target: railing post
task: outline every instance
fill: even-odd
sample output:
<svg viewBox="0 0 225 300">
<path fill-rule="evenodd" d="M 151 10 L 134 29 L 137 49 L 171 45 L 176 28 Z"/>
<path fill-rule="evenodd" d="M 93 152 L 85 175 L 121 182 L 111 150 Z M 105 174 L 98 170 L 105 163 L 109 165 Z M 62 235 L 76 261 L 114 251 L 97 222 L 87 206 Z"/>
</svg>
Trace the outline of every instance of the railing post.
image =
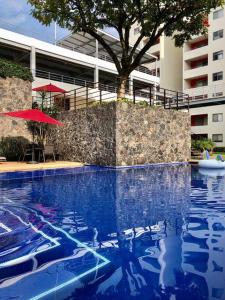
<svg viewBox="0 0 225 300">
<path fill-rule="evenodd" d="M 76 90 L 74 90 L 74 107 L 76 111 Z"/>
<path fill-rule="evenodd" d="M 164 89 L 164 110 L 166 107 L 166 89 Z"/>
<path fill-rule="evenodd" d="M 133 101 L 134 105 L 136 101 L 135 89 L 135 86 L 133 86 Z"/>
<path fill-rule="evenodd" d="M 86 84 L 86 105 L 88 108 L 88 86 Z"/>
<path fill-rule="evenodd" d="M 102 91 L 100 87 L 99 91 L 100 95 L 100 104 L 102 104 Z"/>
<path fill-rule="evenodd" d="M 189 94 L 187 98 L 188 100 L 188 113 L 190 108 L 189 105 L 190 107 L 190 103 Z"/>
<path fill-rule="evenodd" d="M 177 111 L 179 108 L 178 102 L 179 98 L 179 93 L 177 91 L 176 96 L 176 103 Z"/>
<path fill-rule="evenodd" d="M 66 109 L 65 110 L 66 107 L 66 103 L 65 92 L 64 94 L 64 99 L 63 97 L 64 107 L 64 112 Z"/>
<path fill-rule="evenodd" d="M 149 90 L 150 88 L 149 93 L 149 105 L 152 106 L 152 88 L 150 84 L 150 87 Z"/>
</svg>

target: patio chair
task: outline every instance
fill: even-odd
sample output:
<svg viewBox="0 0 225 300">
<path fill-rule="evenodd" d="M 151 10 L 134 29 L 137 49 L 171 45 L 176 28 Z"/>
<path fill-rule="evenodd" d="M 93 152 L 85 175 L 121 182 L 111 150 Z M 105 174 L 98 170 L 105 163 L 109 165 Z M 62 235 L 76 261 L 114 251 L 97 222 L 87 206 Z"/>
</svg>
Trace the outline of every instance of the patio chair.
<svg viewBox="0 0 225 300">
<path fill-rule="evenodd" d="M 48 156 L 52 156 L 53 160 L 56 161 L 55 155 L 54 146 L 50 144 L 46 144 L 43 150 L 42 155 L 43 153 L 43 159 L 45 163 L 46 161 L 46 157 Z"/>
<path fill-rule="evenodd" d="M 25 159 L 28 155 L 28 157 L 32 157 L 32 146 L 31 144 L 27 144 L 25 148 L 23 150 L 22 161 L 25 161 Z M 19 158 L 19 161 L 21 161 L 21 155 Z"/>
</svg>

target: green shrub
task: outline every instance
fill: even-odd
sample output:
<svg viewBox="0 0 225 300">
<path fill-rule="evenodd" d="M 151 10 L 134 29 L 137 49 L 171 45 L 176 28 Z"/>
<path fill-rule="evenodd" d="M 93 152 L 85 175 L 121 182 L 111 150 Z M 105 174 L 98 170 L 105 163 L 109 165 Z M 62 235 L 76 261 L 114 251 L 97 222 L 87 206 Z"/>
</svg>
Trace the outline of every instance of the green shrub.
<svg viewBox="0 0 225 300">
<path fill-rule="evenodd" d="M 15 62 L 0 58 L 0 76 L 1 78 L 5 78 L 10 77 L 10 78 L 14 77 L 19 78 L 26 81 L 33 81 L 32 73 L 31 73 L 29 69 L 20 64 L 16 63 Z"/>
<path fill-rule="evenodd" d="M 210 139 L 204 139 L 202 140 L 192 140 L 192 148 L 196 149 L 197 150 L 201 150 L 205 149 L 209 150 L 213 150 L 214 146 L 215 148 L 215 143 Z"/>
<path fill-rule="evenodd" d="M 148 107 L 149 105 L 149 103 L 147 101 L 143 100 L 141 101 L 139 101 L 135 104 L 139 104 L 137 105 L 144 107 Z"/>
<path fill-rule="evenodd" d="M 117 102 L 124 103 L 133 103 L 133 101 L 127 98 L 119 98 L 118 97 Z"/>
<path fill-rule="evenodd" d="M 0 141 L 0 156 L 3 156 L 7 158 L 7 160 L 12 161 L 17 161 L 21 158 L 23 157 L 24 150 L 29 141 L 23 137 L 2 137 Z"/>
</svg>

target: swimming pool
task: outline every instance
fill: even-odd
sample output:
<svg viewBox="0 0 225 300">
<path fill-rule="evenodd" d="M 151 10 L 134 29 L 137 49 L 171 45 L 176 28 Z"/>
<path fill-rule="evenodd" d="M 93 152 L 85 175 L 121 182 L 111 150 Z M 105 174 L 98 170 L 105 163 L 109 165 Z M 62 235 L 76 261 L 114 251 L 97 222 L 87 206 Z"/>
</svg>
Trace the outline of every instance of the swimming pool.
<svg viewBox="0 0 225 300">
<path fill-rule="evenodd" d="M 15 173 L 0 174 L 0 300 L 16 299 L 20 300 L 31 299 L 80 299 L 84 300 L 123 299 L 177 299 L 181 300 L 225 299 L 225 174 L 208 171 L 201 171 L 188 165 L 163 165 L 147 166 L 142 168 L 116 169 L 94 167 Z"/>
</svg>

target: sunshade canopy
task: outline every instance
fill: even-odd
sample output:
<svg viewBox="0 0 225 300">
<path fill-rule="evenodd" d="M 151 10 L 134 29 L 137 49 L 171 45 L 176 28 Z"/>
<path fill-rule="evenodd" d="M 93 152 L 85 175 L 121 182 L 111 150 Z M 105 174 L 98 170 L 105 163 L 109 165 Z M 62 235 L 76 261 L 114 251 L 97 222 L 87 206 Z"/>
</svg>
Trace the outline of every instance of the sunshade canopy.
<svg viewBox="0 0 225 300">
<path fill-rule="evenodd" d="M 1 114 L 12 117 L 24 119 L 38 122 L 51 124 L 56 125 L 63 126 L 63 123 L 49 116 L 41 111 L 37 109 L 30 109 L 26 110 L 23 110 L 19 111 L 7 112 Z"/>
<path fill-rule="evenodd" d="M 41 92 L 49 92 L 62 93 L 67 92 L 63 89 L 58 87 L 57 86 L 50 83 L 50 84 L 42 86 L 35 88 L 31 89 L 34 91 Z"/>
</svg>

